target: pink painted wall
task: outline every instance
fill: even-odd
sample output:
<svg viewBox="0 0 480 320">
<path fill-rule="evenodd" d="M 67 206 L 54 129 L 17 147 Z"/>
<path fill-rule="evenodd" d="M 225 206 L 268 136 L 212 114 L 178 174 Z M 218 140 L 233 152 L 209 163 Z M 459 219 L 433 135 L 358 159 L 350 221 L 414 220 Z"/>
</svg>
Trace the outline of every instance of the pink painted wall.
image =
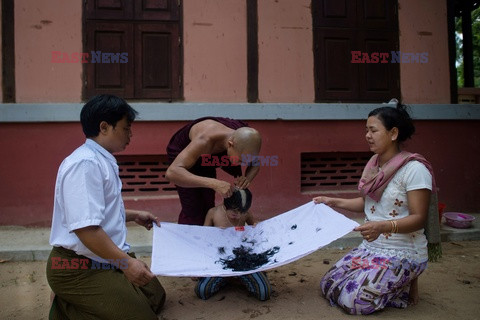
<svg viewBox="0 0 480 320">
<path fill-rule="evenodd" d="M 246 102 L 247 74 L 246 1 L 230 0 L 183 0 L 183 44 L 184 56 L 183 73 L 185 101 L 204 102 Z M 81 63 L 67 64 L 51 63 L 51 51 L 60 51 L 70 53 L 82 51 L 82 2 L 57 0 L 16 0 L 15 4 L 16 66 L 17 102 L 81 102 L 82 82 L 82 67 Z M 310 0 L 258 0 L 259 50 L 259 99 L 263 102 L 314 102 L 314 81 Z M 449 83 L 446 2 L 436 0 L 413 1 L 399 0 L 400 48 L 401 52 L 429 52 L 429 61 L 425 64 L 400 64 L 402 98 L 407 103 L 449 103 Z"/>
<path fill-rule="evenodd" d="M 0 88 L 3 88 L 3 68 L 2 70 L 3 65 L 4 64 L 0 63 Z M 2 40 L 2 25 L 0 22 L 0 44 Z M 3 102 L 3 90 L 0 90 L 0 102 Z M 0 1 L 0 18 L 2 15 L 2 11 L 1 0 Z M 3 59 L 2 54 L 2 50 L 0 50 L 0 61 L 4 60 Z"/>
<path fill-rule="evenodd" d="M 450 103 L 449 59 L 448 54 L 447 12 L 446 1 L 430 0 L 415 1 L 407 0 L 399 0 L 399 18 L 400 40 L 400 50 L 403 52 L 417 53 L 428 52 L 428 63 L 423 64 L 415 63 L 407 64 L 403 62 L 400 66 L 401 89 L 403 103 Z"/>
<path fill-rule="evenodd" d="M 82 82 L 82 63 L 51 63 L 51 51 L 58 51 L 66 52 L 70 54 L 74 52 L 82 52 L 82 1 L 46 0 L 15 0 L 15 48 L 16 96 L 17 102 L 81 102 Z"/>
<path fill-rule="evenodd" d="M 259 56 L 259 101 L 264 102 L 313 102 L 315 97 L 314 88 L 314 79 L 312 21 L 310 5 L 310 0 L 260 0 L 258 4 L 258 34 Z"/>
<path fill-rule="evenodd" d="M 1 123 L 0 128 L 0 182 L 0 224 L 35 225 L 50 225 L 56 172 L 61 161 L 85 140 L 78 123 Z M 184 0 L 184 49 L 184 93 L 186 101 L 203 102 L 246 102 L 247 71 L 246 58 L 246 5 L 244 0 Z M 82 64 L 51 64 L 51 51 L 82 52 L 82 1 L 46 0 L 15 0 L 15 9 L 17 102 L 80 102 L 82 87 Z M 262 154 L 280 156 L 279 167 L 263 167 L 252 187 L 254 198 L 253 210 L 261 220 L 308 201 L 313 195 L 300 193 L 300 153 L 308 152 L 366 151 L 363 121 L 280 121 L 250 121 L 251 125 L 261 131 L 264 139 Z M 310 0 L 259 0 L 258 5 L 259 27 L 259 95 L 262 102 L 312 102 L 314 98 L 313 63 Z M 447 203 L 447 210 L 474 211 L 480 206 L 478 195 L 480 176 L 480 159 L 478 121 L 418 121 L 416 136 L 406 149 L 424 154 L 432 163 L 436 172 L 441 201 Z M 425 64 L 400 64 L 403 101 L 407 103 L 449 103 L 449 89 L 447 36 L 445 1 L 432 0 L 416 1 L 400 0 L 400 49 L 404 52 L 429 52 L 429 62 Z M 126 154 L 164 154 L 167 140 L 185 122 L 140 122 L 134 124 L 134 137 Z M 178 199 L 159 196 L 145 201 L 124 201 L 128 207 L 148 209 L 160 214 L 163 220 L 175 221 L 179 211 Z M 444 145 L 455 145 L 458 150 L 469 150 L 469 158 L 460 158 L 444 149 Z"/>
<path fill-rule="evenodd" d="M 185 101 L 206 102 L 246 102 L 247 75 L 246 20 L 246 2 L 235 0 L 184 0 L 183 5 L 184 61 L 184 93 Z"/>
<path fill-rule="evenodd" d="M 62 160 L 85 140 L 78 123 L 20 124 L 1 124 L 0 129 L 0 148 L 2 155 L 0 166 L 0 181 L 5 182 L 0 184 L 0 225 L 50 225 L 52 211 L 55 179 L 58 167 Z M 263 135 L 262 155 L 279 155 L 279 165 L 275 167 L 262 167 L 251 187 L 254 197 L 252 210 L 259 219 L 265 219 L 309 201 L 313 195 L 300 193 L 300 161 L 302 152 L 368 151 L 364 136 L 365 121 L 249 121 L 250 125 L 258 129 Z M 478 192 L 480 185 L 480 145 L 476 142 L 479 138 L 479 121 L 417 121 L 417 135 L 406 145 L 406 150 L 423 154 L 432 162 L 436 175 L 440 201 L 445 202 L 449 211 L 477 212 L 480 202 Z M 169 137 L 185 122 L 138 122 L 133 125 L 133 138 L 125 154 L 165 154 L 165 147 Z M 150 210 L 159 215 L 163 221 L 176 221 L 180 208 L 178 199 L 160 196 L 143 201 L 125 201 L 126 207 Z M 443 147 L 454 144 L 458 150 L 470 150 L 470 157 L 459 157 Z"/>
</svg>

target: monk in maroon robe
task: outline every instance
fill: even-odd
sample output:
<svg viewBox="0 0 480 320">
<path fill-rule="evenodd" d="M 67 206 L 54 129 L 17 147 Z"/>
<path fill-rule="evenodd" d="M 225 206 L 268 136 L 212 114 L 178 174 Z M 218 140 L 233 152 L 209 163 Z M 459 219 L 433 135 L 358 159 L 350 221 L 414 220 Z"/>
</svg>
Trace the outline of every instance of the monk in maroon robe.
<svg viewBox="0 0 480 320">
<path fill-rule="evenodd" d="M 179 224 L 203 225 L 207 211 L 215 205 L 215 191 L 224 197 L 230 197 L 235 188 L 244 189 L 248 187 L 258 172 L 260 167 L 252 161 L 259 153 L 261 146 L 261 137 L 257 130 L 251 128 L 243 121 L 217 117 L 205 117 L 193 121 L 182 128 L 173 135 L 167 147 L 167 152 L 170 164 L 165 177 L 176 185 L 182 207 L 178 221 Z M 233 183 L 217 179 L 215 170 L 219 167 L 235 178 Z M 243 174 L 241 164 L 247 166 Z"/>
</svg>

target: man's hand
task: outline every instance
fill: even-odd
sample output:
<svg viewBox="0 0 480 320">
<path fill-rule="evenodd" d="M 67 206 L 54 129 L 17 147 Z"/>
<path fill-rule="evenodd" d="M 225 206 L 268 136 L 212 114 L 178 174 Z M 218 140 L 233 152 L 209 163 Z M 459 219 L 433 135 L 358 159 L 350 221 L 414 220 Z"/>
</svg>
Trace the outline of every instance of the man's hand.
<svg viewBox="0 0 480 320">
<path fill-rule="evenodd" d="M 160 219 L 149 212 L 145 211 L 141 211 L 137 216 L 134 221 L 138 224 L 145 227 L 148 231 L 149 230 L 153 227 L 153 223 L 155 223 L 159 228 L 160 226 Z"/>
<path fill-rule="evenodd" d="M 218 179 L 214 188 L 215 191 L 222 195 L 222 197 L 226 198 L 230 197 L 235 189 L 235 186 L 225 181 L 219 180 Z"/>
<path fill-rule="evenodd" d="M 128 267 L 122 270 L 128 280 L 132 283 L 137 286 L 144 286 L 150 282 L 155 276 L 149 269 L 147 265 L 142 261 L 137 259 L 131 258 L 128 261 Z"/>
<path fill-rule="evenodd" d="M 239 176 L 241 177 L 237 177 L 235 181 L 235 186 L 240 189 L 246 189 L 250 185 L 250 181 L 247 177 L 243 176 Z"/>
<path fill-rule="evenodd" d="M 149 281 L 153 279 L 154 275 L 145 263 L 131 257 L 119 249 L 101 227 L 97 226 L 89 226 L 84 228 L 73 230 L 83 244 L 96 255 L 107 260 L 112 259 L 115 261 L 127 261 L 127 267 L 122 262 L 122 266 L 120 268 L 130 282 L 138 286 L 146 285 Z"/>
<path fill-rule="evenodd" d="M 149 230 L 153 227 L 153 223 L 155 223 L 159 228 L 160 226 L 160 219 L 151 213 L 147 211 L 136 210 L 132 210 L 128 209 L 129 210 L 126 210 L 127 217 L 127 221 L 134 221 L 138 224 L 145 227 L 148 231 Z"/>
</svg>

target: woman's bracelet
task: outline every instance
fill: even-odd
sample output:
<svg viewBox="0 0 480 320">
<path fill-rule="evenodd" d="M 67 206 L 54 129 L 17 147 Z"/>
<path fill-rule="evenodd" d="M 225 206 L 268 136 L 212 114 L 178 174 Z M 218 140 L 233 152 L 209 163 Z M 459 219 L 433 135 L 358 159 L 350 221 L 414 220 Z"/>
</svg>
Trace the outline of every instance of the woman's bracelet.
<svg viewBox="0 0 480 320">
<path fill-rule="evenodd" d="M 395 220 L 389 220 L 391 224 L 391 231 L 389 232 L 390 234 L 394 233 L 398 233 L 398 228 L 397 221 Z"/>
<path fill-rule="evenodd" d="M 398 233 L 398 228 L 397 221 L 395 220 L 390 220 L 392 224 L 392 233 Z"/>
<path fill-rule="evenodd" d="M 391 230 L 392 231 L 383 233 L 387 240 L 393 233 L 398 233 L 398 228 L 397 221 L 395 220 L 387 220 L 390 222 L 391 226 Z"/>
</svg>

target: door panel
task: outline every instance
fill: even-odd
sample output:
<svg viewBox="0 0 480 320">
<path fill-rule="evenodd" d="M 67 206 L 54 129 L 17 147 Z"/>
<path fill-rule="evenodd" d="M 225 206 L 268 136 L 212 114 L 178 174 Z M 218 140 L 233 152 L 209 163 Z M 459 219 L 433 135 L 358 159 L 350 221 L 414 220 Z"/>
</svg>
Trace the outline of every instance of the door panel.
<svg viewBox="0 0 480 320">
<path fill-rule="evenodd" d="M 312 0 L 313 27 L 355 27 L 357 18 L 356 1 L 354 0 Z"/>
<path fill-rule="evenodd" d="M 396 12 L 396 1 L 390 0 L 358 0 L 357 7 L 358 5 L 358 13 L 357 17 L 358 21 L 358 26 L 362 28 L 366 28 L 393 29 L 397 26 Z"/>
<path fill-rule="evenodd" d="M 155 20 L 170 21 L 174 21 L 178 20 L 179 16 L 179 6 L 177 0 L 137 0 L 135 7 L 135 20 Z"/>
<path fill-rule="evenodd" d="M 317 68 L 317 91 L 319 96 L 323 99 L 330 101 L 341 101 L 347 99 L 355 99 L 358 95 L 358 83 L 356 80 L 358 77 L 358 66 L 351 63 L 351 57 L 350 53 L 354 47 L 355 40 L 351 33 L 347 30 L 328 28 L 324 28 L 316 32 L 316 53 L 318 61 Z"/>
<path fill-rule="evenodd" d="M 89 56 L 87 67 L 87 94 L 90 96 L 103 93 L 108 93 L 118 95 L 125 98 L 134 98 L 133 84 L 130 80 L 133 76 L 134 67 L 133 54 L 133 34 L 132 25 L 119 23 L 89 22 L 86 24 L 87 30 L 87 52 Z"/>
<path fill-rule="evenodd" d="M 360 42 L 359 46 L 362 52 L 368 53 L 371 59 L 373 53 L 377 53 L 388 54 L 388 58 L 380 59 L 379 63 L 366 63 L 358 64 L 359 68 L 359 74 L 360 100 L 371 101 L 388 101 L 392 98 L 399 98 L 400 94 L 399 85 L 399 63 L 391 63 L 391 51 L 397 50 L 397 41 L 391 33 L 385 30 L 376 30 L 374 31 L 367 31 L 359 32 L 358 41 Z M 387 62 L 381 63 L 382 60 Z"/>
<path fill-rule="evenodd" d="M 129 20 L 133 19 L 134 7 L 134 3 L 137 1 L 125 0 L 87 0 L 86 3 L 86 19 L 106 20 L 110 20 L 114 19 L 119 20 Z"/>
<path fill-rule="evenodd" d="M 174 67 L 177 62 L 175 57 L 179 57 L 179 33 L 178 26 L 173 24 L 138 24 L 135 28 L 135 49 L 136 53 L 135 64 L 136 73 L 135 78 L 135 95 L 147 98 L 171 98 L 177 96 L 179 92 L 179 74 L 178 69 Z"/>
</svg>

